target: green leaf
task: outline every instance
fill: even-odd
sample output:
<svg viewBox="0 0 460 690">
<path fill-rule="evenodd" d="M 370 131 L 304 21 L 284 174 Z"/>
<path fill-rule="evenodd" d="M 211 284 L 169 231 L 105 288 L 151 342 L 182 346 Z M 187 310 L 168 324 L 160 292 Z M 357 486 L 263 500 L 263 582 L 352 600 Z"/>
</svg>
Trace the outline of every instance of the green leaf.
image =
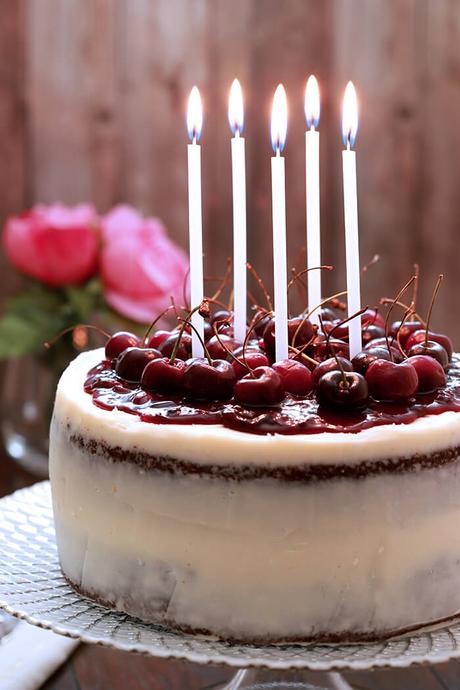
<svg viewBox="0 0 460 690">
<path fill-rule="evenodd" d="M 44 321 L 41 323 L 29 320 L 18 314 L 10 313 L 6 313 L 0 320 L 0 359 L 15 357 L 41 350 L 44 346 L 44 342 L 54 334 L 58 329 L 55 328 L 57 322 Z"/>
</svg>

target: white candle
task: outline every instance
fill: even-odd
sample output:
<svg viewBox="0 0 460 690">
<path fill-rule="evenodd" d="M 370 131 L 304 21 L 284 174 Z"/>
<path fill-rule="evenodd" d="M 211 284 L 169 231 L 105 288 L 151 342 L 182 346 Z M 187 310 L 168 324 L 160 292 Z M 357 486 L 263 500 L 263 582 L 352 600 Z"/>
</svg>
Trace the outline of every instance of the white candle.
<svg viewBox="0 0 460 690">
<path fill-rule="evenodd" d="M 203 255 L 202 232 L 202 203 L 201 180 L 201 148 L 197 143 L 200 138 L 203 118 L 201 100 L 198 89 L 195 85 L 190 93 L 187 112 L 187 127 L 190 139 L 192 143 L 188 145 L 188 193 L 189 215 L 189 243 L 190 265 L 190 296 L 192 309 L 200 305 L 203 300 Z M 203 357 L 204 353 L 203 347 L 196 332 L 192 328 L 192 357 Z M 203 318 L 196 311 L 192 316 L 192 324 L 201 337 L 204 338 L 204 325 Z"/>
<path fill-rule="evenodd" d="M 320 103 L 318 83 L 312 74 L 308 79 L 305 94 L 305 115 L 309 131 L 306 132 L 305 141 L 306 169 L 306 210 L 307 232 L 307 265 L 308 269 L 316 268 L 321 265 L 320 222 L 320 193 L 319 170 L 319 132 L 315 130 L 319 123 L 320 109 Z M 308 270 L 307 278 L 308 284 L 308 311 L 312 311 L 321 301 L 321 270 Z M 317 308 L 310 317 L 313 322 L 319 325 L 320 312 Z"/>
<path fill-rule="evenodd" d="M 245 140 L 241 135 L 243 128 L 244 119 L 243 100 L 241 87 L 239 81 L 234 79 L 230 92 L 228 114 L 229 124 L 234 135 L 231 141 L 233 212 L 233 273 L 234 279 L 233 283 L 234 301 L 234 335 L 237 341 L 243 342 L 246 335 L 247 313 L 247 266 L 246 213 L 246 186 L 245 163 Z"/>
<path fill-rule="evenodd" d="M 356 174 L 356 153 L 350 148 L 354 143 L 358 126 L 358 110 L 356 94 L 353 84 L 349 82 L 346 87 L 343 105 L 342 130 L 344 143 L 347 148 L 342 153 L 343 173 L 344 209 L 346 257 L 348 317 L 361 310 L 360 281 L 359 239 L 358 230 L 357 187 Z M 349 335 L 350 359 L 354 357 L 362 348 L 361 316 L 357 316 L 349 321 L 348 327 Z"/>
<path fill-rule="evenodd" d="M 286 247 L 286 214 L 285 191 L 285 162 L 281 154 L 285 144 L 287 128 L 287 101 L 284 87 L 280 84 L 277 88 L 273 100 L 271 126 L 271 134 L 272 144 L 275 155 L 271 160 L 272 186 L 273 255 L 274 265 L 275 331 L 275 351 L 276 361 L 288 358 L 288 338 L 287 321 L 288 317 L 287 302 L 287 270 Z"/>
</svg>

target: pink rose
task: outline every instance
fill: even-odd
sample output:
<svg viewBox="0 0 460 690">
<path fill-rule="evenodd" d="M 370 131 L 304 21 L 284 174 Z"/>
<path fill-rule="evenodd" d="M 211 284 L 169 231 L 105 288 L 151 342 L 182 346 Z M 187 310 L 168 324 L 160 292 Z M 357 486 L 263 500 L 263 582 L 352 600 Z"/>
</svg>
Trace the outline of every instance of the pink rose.
<svg viewBox="0 0 460 690">
<path fill-rule="evenodd" d="M 185 253 L 170 240 L 161 221 L 155 218 L 143 218 L 132 206 L 120 205 L 112 209 L 102 220 L 103 243 L 101 261 L 101 271 L 106 301 L 119 313 L 137 322 L 148 323 L 170 305 L 172 296 L 179 305 L 183 302 L 183 287 L 188 267 L 188 263 Z"/>
<path fill-rule="evenodd" d="M 97 268 L 98 240 L 97 226 L 99 222 L 96 212 L 91 205 L 82 204 L 69 209 L 59 203 L 48 206 L 38 205 L 21 215 L 8 218 L 4 230 L 3 243 L 6 254 L 15 267 L 26 274 L 53 287 L 81 282 L 93 275 Z"/>
</svg>

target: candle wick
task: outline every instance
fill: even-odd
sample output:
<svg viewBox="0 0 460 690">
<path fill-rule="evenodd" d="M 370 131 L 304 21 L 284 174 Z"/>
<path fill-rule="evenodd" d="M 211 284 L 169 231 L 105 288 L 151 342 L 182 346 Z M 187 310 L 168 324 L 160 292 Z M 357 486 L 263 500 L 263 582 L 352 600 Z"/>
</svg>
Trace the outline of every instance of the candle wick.
<svg viewBox="0 0 460 690">
<path fill-rule="evenodd" d="M 235 128 L 235 138 L 240 138 L 240 130 L 238 125 L 236 125 Z"/>
<path fill-rule="evenodd" d="M 192 140 L 192 144 L 195 145 L 197 144 L 197 138 L 196 133 L 194 130 Z"/>
<path fill-rule="evenodd" d="M 310 126 L 310 131 L 315 131 L 315 126 L 313 122 L 312 122 Z"/>
<path fill-rule="evenodd" d="M 280 148 L 279 144 L 277 144 L 276 149 L 276 157 L 280 157 Z"/>
<path fill-rule="evenodd" d="M 351 139 L 350 131 L 347 135 L 347 151 L 350 151 L 351 147 L 351 143 L 350 139 Z"/>
</svg>

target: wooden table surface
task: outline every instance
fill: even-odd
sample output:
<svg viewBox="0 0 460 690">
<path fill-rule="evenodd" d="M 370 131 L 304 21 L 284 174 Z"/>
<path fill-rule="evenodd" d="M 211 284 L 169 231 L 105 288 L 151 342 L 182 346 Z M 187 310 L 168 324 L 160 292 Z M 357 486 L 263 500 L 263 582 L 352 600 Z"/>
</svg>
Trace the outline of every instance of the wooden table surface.
<svg viewBox="0 0 460 690">
<path fill-rule="evenodd" d="M 156 659 L 103 648 L 95 645 L 81 645 L 66 664 L 43 686 L 42 690 L 209 690 L 219 688 L 221 684 L 232 677 L 233 672 L 221 667 L 202 667 L 184 662 Z M 400 670 L 383 670 L 368 672 L 344 674 L 346 680 L 354 690 L 460 690 L 460 662 L 451 662 L 443 665 L 416 667 Z M 32 483 L 35 478 L 17 469 L 9 459 L 0 456 L 0 496 Z"/>
</svg>

